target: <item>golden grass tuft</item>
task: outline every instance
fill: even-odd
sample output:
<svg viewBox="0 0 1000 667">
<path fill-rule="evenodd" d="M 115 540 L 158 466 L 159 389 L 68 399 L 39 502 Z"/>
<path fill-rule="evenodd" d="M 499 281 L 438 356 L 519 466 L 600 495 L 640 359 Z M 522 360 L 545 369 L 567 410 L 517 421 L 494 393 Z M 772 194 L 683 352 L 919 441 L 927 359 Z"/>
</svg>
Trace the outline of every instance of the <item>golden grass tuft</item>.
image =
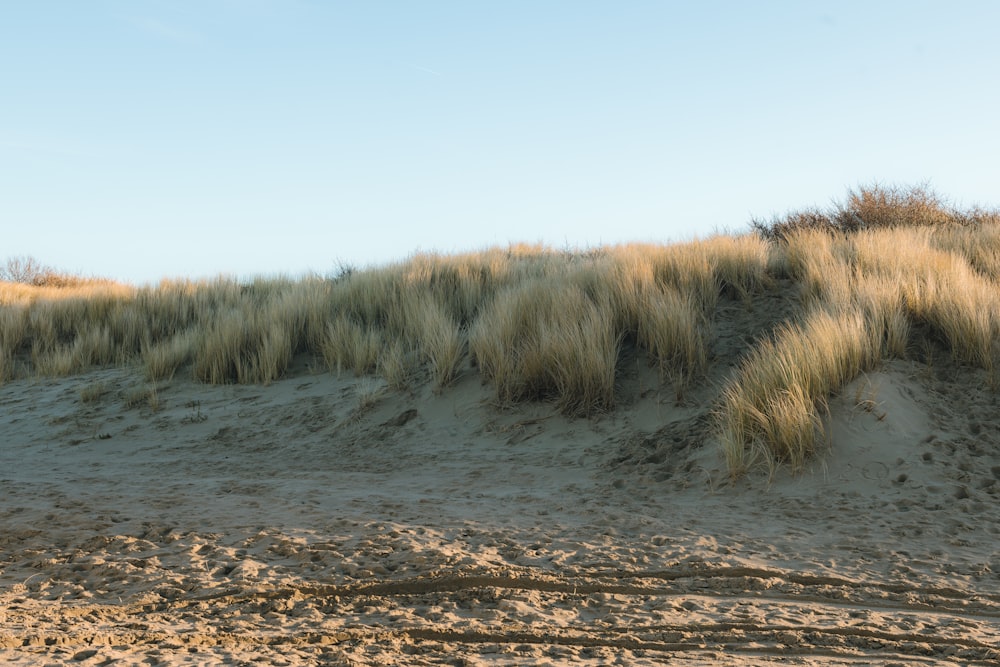
<svg viewBox="0 0 1000 667">
<path fill-rule="evenodd" d="M 723 451 L 732 475 L 743 474 L 756 463 L 757 456 L 763 451 L 776 462 L 788 464 L 797 469 L 818 451 L 824 438 L 820 411 L 828 395 L 877 362 L 880 347 L 861 313 L 844 311 L 835 313 L 815 309 L 801 325 L 784 325 L 773 338 L 762 342 L 744 360 L 723 393 L 719 417 Z"/>
<path fill-rule="evenodd" d="M 424 357 L 430 365 L 435 388 L 440 389 L 452 383 L 458 374 L 460 364 L 464 354 L 465 341 L 458 325 L 440 302 L 433 297 L 412 300 L 416 312 L 410 316 L 417 330 L 417 338 Z"/>
<path fill-rule="evenodd" d="M 216 323 L 210 326 L 200 339 L 194 354 L 193 373 L 196 379 L 213 384 L 236 383 L 270 383 L 281 376 L 292 357 L 292 348 L 286 323 L 242 310 L 233 310 L 221 315 Z"/>
<path fill-rule="evenodd" d="M 395 390 L 403 390 L 410 386 L 412 370 L 407 349 L 401 341 L 397 340 L 389 343 L 380 353 L 377 364 L 378 371 L 385 380 L 389 388 Z"/>
<path fill-rule="evenodd" d="M 171 379 L 179 368 L 191 361 L 198 346 L 199 333 L 194 330 L 186 330 L 147 348 L 142 355 L 146 378 L 151 381 Z"/>
<path fill-rule="evenodd" d="M 19 304 L 0 307 L 0 349 L 10 354 L 21 348 L 26 339 L 29 326 L 28 318 L 29 314 L 29 308 Z"/>
<path fill-rule="evenodd" d="M 657 364 L 663 377 L 672 376 L 679 381 L 682 387 L 707 366 L 707 355 L 703 331 L 703 316 L 691 300 L 675 290 L 666 290 L 662 292 L 647 294 L 638 317 L 637 340 L 640 346 L 646 349 Z"/>
<path fill-rule="evenodd" d="M 606 303 L 603 308 L 593 302 L 580 287 L 565 279 L 552 284 L 536 279 L 501 293 L 479 318 L 470 334 L 470 348 L 483 375 L 495 385 L 497 401 L 504 404 L 527 399 L 552 399 L 564 413 L 585 414 L 612 408 L 614 402 L 614 382 L 619 339 L 613 327 L 613 318 Z"/>
<path fill-rule="evenodd" d="M 327 325 L 327 334 L 321 346 L 321 353 L 329 369 L 338 372 L 350 370 L 356 375 L 362 375 L 375 370 L 383 343 L 380 331 L 374 328 L 362 326 L 346 315 L 342 315 Z"/>
</svg>

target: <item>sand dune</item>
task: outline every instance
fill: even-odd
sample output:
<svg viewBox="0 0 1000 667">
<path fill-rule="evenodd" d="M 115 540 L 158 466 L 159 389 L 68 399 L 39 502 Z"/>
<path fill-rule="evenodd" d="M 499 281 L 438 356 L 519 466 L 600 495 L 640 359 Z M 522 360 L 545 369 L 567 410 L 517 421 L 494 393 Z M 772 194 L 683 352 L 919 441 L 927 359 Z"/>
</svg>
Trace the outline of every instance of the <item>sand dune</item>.
<svg viewBox="0 0 1000 667">
<path fill-rule="evenodd" d="M 751 476 L 732 484 L 710 432 L 711 388 L 695 389 L 679 403 L 643 362 L 624 372 L 618 410 L 592 419 L 567 419 L 542 403 L 502 411 L 491 404 L 492 392 L 469 370 L 447 391 L 388 392 L 371 382 L 305 370 L 269 386 L 208 386 L 178 379 L 161 385 L 152 403 L 127 400 L 139 383 L 133 370 L 102 370 L 60 380 L 19 380 L 0 387 L 0 495 L 0 660 L 8 664 L 423 664 L 804 664 L 995 664 L 1000 658 L 1000 448 L 996 402 L 980 371 L 894 360 L 858 380 L 830 402 L 830 451 L 800 475 Z"/>
</svg>

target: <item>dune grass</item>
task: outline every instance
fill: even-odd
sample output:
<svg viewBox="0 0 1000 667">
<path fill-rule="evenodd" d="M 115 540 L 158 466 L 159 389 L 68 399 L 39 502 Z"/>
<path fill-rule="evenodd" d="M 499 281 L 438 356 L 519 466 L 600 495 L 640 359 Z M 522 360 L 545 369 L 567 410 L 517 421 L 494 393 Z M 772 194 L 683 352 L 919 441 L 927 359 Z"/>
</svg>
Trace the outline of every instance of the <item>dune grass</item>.
<svg viewBox="0 0 1000 667">
<path fill-rule="evenodd" d="M 772 240 L 784 255 L 780 263 L 798 284 L 805 312 L 802 323 L 787 325 L 748 354 L 724 389 L 717 418 L 720 441 L 732 474 L 736 477 L 759 463 L 772 467 L 782 462 L 799 469 L 820 447 L 824 439 L 821 414 L 828 396 L 884 358 L 906 357 L 912 345 L 942 343 L 950 350 L 953 360 L 986 370 L 994 387 L 1000 338 L 1000 217 L 996 212 L 951 210 L 927 188 L 884 189 L 876 187 L 851 192 L 847 203 L 830 212 L 794 213 L 767 226 L 755 222 L 759 234 Z M 914 331 L 924 331 L 925 341 L 913 341 Z"/>
<path fill-rule="evenodd" d="M 722 445 L 730 471 L 734 474 L 741 474 L 760 462 L 785 463 L 798 469 L 819 450 L 824 439 L 821 411 L 828 396 L 878 361 L 880 348 L 879 333 L 860 311 L 848 309 L 837 312 L 815 309 L 801 324 L 783 325 L 772 339 L 765 340 L 744 359 L 735 377 L 724 389 L 719 419 Z"/>
<path fill-rule="evenodd" d="M 614 403 L 614 383 L 618 341 L 614 331 L 614 321 L 607 303 L 596 303 L 569 275 L 558 279 L 534 279 L 500 293 L 477 321 L 470 335 L 470 348 L 483 376 L 494 384 L 498 401 L 502 403 L 534 399 L 554 399 L 565 412 L 582 413 L 610 409 Z"/>
<path fill-rule="evenodd" d="M 9 262 L 0 285 L 0 383 L 31 375 L 64 376 L 97 366 L 124 365 L 137 367 L 151 383 L 183 374 L 206 383 L 270 383 L 286 375 L 296 356 L 307 355 L 311 367 L 361 376 L 381 375 L 390 390 L 409 391 L 425 382 L 443 392 L 463 374 L 477 374 L 492 387 L 498 405 L 542 399 L 568 415 L 590 415 L 615 408 L 624 354 L 642 355 L 681 396 L 687 388 L 717 386 L 716 435 L 734 477 L 760 465 L 802 467 L 825 445 L 824 409 L 829 396 L 884 359 L 910 357 L 927 345 L 944 345 L 956 362 L 986 369 L 996 384 L 1000 329 L 1000 213 L 952 208 L 928 189 L 871 187 L 850 191 L 846 201 L 828 210 L 815 209 L 753 224 L 751 232 L 671 245 L 633 244 L 598 248 L 580 252 L 524 244 L 457 255 L 420 254 L 395 264 L 328 277 L 179 280 L 141 288 L 100 280 L 63 276 L 22 257 Z M 802 304 L 798 314 L 734 358 L 713 358 L 721 302 L 754 311 L 766 293 L 792 288 Z"/>
</svg>

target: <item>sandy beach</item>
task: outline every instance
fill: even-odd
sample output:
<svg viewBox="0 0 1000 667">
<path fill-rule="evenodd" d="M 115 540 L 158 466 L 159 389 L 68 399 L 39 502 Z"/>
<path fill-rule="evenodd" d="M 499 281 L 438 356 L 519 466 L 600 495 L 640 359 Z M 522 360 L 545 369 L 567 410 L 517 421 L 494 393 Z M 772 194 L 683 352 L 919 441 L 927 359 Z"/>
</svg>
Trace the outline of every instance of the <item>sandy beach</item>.
<svg viewBox="0 0 1000 667">
<path fill-rule="evenodd" d="M 17 665 L 202 664 L 614 664 L 987 665 L 1000 660 L 1000 467 L 995 396 L 980 371 L 894 360 L 858 379 L 829 403 L 830 450 L 801 474 L 754 475 L 731 483 L 710 430 L 713 382 L 678 399 L 644 363 L 622 371 L 619 408 L 591 418 L 564 418 L 543 402 L 501 410 L 477 374 L 465 370 L 453 388 L 388 391 L 378 381 L 301 369 L 268 386 L 211 386 L 174 378 L 137 402 L 136 389 L 145 386 L 130 369 L 99 370 L 67 379 L 21 379 L 0 387 L 0 495 L 0 662 Z"/>
</svg>

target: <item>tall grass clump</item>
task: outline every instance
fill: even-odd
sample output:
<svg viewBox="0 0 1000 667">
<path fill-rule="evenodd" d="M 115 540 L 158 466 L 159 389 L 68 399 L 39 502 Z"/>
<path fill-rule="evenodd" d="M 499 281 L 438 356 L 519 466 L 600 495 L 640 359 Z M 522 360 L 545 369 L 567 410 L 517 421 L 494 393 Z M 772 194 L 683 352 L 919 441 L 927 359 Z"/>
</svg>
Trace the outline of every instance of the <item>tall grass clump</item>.
<svg viewBox="0 0 1000 667">
<path fill-rule="evenodd" d="M 85 367 L 82 362 L 74 345 L 70 344 L 61 344 L 48 348 L 43 348 L 38 345 L 33 345 L 31 357 L 32 365 L 36 374 L 41 376 L 60 377 L 72 375 L 83 371 Z"/>
<path fill-rule="evenodd" d="M 331 309 L 336 317 L 345 316 L 363 328 L 383 330 L 389 327 L 394 312 L 398 310 L 404 285 L 399 266 L 390 266 L 384 268 L 353 274 L 347 279 L 334 287 L 331 297 Z"/>
<path fill-rule="evenodd" d="M 770 262 L 771 246 L 764 238 L 757 234 L 746 234 L 737 236 L 715 236 L 700 243 L 710 263 L 716 282 L 721 290 L 752 305 L 752 298 L 771 285 L 771 279 L 768 275 L 768 267 Z"/>
<path fill-rule="evenodd" d="M 667 246 L 631 246 L 627 248 L 641 256 L 640 262 L 649 264 L 656 285 L 662 288 L 672 288 L 688 296 L 703 314 L 708 314 L 714 310 L 718 302 L 720 287 L 707 246 L 702 242 L 695 241 L 691 243 Z"/>
<path fill-rule="evenodd" d="M 377 369 L 379 373 L 385 380 L 388 387 L 395 390 L 402 390 L 409 387 L 412 371 L 409 353 L 406 346 L 398 339 L 387 344 L 382 350 L 377 361 Z"/>
<path fill-rule="evenodd" d="M 735 376 L 724 389 L 719 417 L 723 451 L 731 474 L 739 476 L 759 462 L 785 463 L 797 470 L 818 451 L 824 439 L 821 412 L 828 395 L 877 362 L 880 348 L 861 313 L 848 311 L 832 312 L 816 309 L 799 325 L 783 325 L 772 339 L 764 341 L 749 354 L 740 365 Z"/>
<path fill-rule="evenodd" d="M 148 347 L 144 351 L 142 355 L 145 374 L 147 379 L 152 381 L 172 379 L 179 368 L 193 360 L 194 352 L 198 347 L 199 335 L 197 330 L 189 329 Z"/>
<path fill-rule="evenodd" d="M 594 303 L 579 286 L 564 278 L 554 284 L 535 279 L 501 293 L 481 315 L 470 333 L 470 349 L 484 377 L 494 384 L 498 401 L 504 404 L 527 399 L 554 400 L 561 411 L 570 414 L 587 414 L 612 408 L 614 401 L 614 386 L 619 340 L 613 326 L 614 319 L 607 305 Z"/>
<path fill-rule="evenodd" d="M 604 265 L 597 266 L 595 281 L 604 287 L 594 292 L 605 294 L 614 311 L 619 335 L 633 335 L 640 348 L 644 349 L 658 366 L 662 376 L 674 379 L 680 391 L 707 368 L 707 341 L 711 318 L 721 293 L 726 293 L 752 305 L 752 297 L 771 283 L 767 273 L 771 250 L 769 244 L 757 235 L 744 235 L 737 237 L 718 237 L 668 247 L 633 244 L 612 249 Z"/>
<path fill-rule="evenodd" d="M 851 297 L 853 305 L 862 313 L 873 337 L 873 343 L 878 345 L 878 357 L 905 359 L 913 325 L 905 305 L 905 300 L 898 284 L 879 277 L 868 277 L 854 286 Z"/>
<path fill-rule="evenodd" d="M 53 285 L 48 283 L 40 285 L 0 283 L 0 342 L 10 355 L 30 358 L 31 368 L 38 374 L 58 376 L 81 372 L 92 366 L 126 363 L 138 351 L 146 327 L 140 315 L 130 308 L 129 304 L 135 289 L 110 282 L 82 279 Z"/>
<path fill-rule="evenodd" d="M 269 383 L 281 377 L 292 357 L 293 343 L 285 322 L 262 316 L 251 311 L 235 309 L 219 315 L 217 321 L 207 327 L 195 350 L 192 371 L 196 379 L 213 384 L 240 383 Z"/>
<path fill-rule="evenodd" d="M 689 298 L 674 290 L 648 293 L 643 300 L 636 328 L 637 341 L 641 347 L 647 350 L 658 366 L 662 377 L 672 377 L 679 382 L 679 389 L 683 387 L 704 370 L 707 364 L 707 355 L 704 330 L 706 320 Z"/>
<path fill-rule="evenodd" d="M 0 305 L 0 351 L 7 354 L 11 355 L 20 350 L 25 343 L 28 330 L 28 308 L 22 305 Z"/>
<path fill-rule="evenodd" d="M 417 290 L 429 295 L 450 319 L 454 320 L 457 326 L 469 326 L 484 300 L 495 291 L 497 282 L 503 280 L 510 264 L 506 261 L 487 262 L 486 258 L 471 254 L 448 257 L 435 254 L 417 254 L 401 270 L 401 281 L 411 290 Z"/>
<path fill-rule="evenodd" d="M 348 369 L 358 376 L 372 372 L 376 367 L 383 344 L 383 337 L 380 329 L 359 324 L 349 316 L 342 314 L 327 325 L 326 336 L 321 345 L 320 351 L 330 371 L 342 372 Z"/>
<path fill-rule="evenodd" d="M 996 213 L 992 224 L 981 223 L 935 229 L 929 238 L 930 244 L 938 250 L 962 256 L 979 275 L 988 280 L 997 280 L 1000 276 L 1000 213 Z M 987 214 L 979 212 L 969 215 L 986 218 Z"/>
<path fill-rule="evenodd" d="M 415 338 L 422 355 L 429 364 L 435 388 L 440 389 L 452 383 L 458 374 L 460 364 L 464 354 L 465 340 L 457 322 L 453 318 L 444 304 L 432 295 L 421 298 L 415 296 L 409 303 L 408 328 L 415 331 Z"/>
<path fill-rule="evenodd" d="M 869 280 L 878 280 L 896 286 L 910 321 L 928 326 L 950 348 L 956 360 L 974 365 L 993 373 L 996 365 L 996 344 L 1000 327 L 1000 294 L 994 281 L 973 269 L 962 253 L 946 252 L 935 248 L 932 231 L 916 229 L 895 229 L 876 233 L 862 233 L 855 238 L 859 268 Z"/>
<path fill-rule="evenodd" d="M 787 233 L 782 246 L 785 256 L 785 264 L 792 278 L 797 282 L 804 305 L 808 306 L 825 303 L 848 303 L 851 298 L 854 275 L 854 248 L 849 238 L 842 234 L 833 235 L 817 229 L 798 229 Z"/>
<path fill-rule="evenodd" d="M 220 314 L 217 321 L 207 327 L 199 346 L 195 352 L 192 371 L 195 378 L 201 381 L 213 384 L 231 383 L 249 379 L 248 366 L 246 359 L 250 353 L 252 342 L 245 312 L 234 310 L 224 314 Z"/>
</svg>

